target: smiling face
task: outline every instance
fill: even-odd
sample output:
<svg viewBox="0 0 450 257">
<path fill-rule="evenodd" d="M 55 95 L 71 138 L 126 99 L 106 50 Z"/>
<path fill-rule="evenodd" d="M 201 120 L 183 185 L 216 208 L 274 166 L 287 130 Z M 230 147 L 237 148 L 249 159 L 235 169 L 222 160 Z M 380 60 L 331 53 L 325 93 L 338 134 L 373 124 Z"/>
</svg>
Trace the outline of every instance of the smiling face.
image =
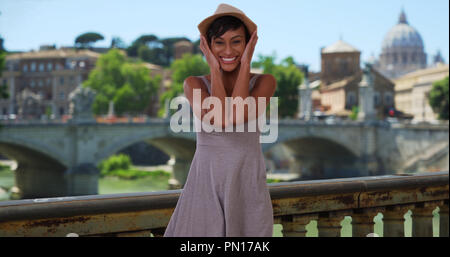
<svg viewBox="0 0 450 257">
<path fill-rule="evenodd" d="M 243 26 L 242 26 L 235 30 L 228 30 L 222 35 L 218 37 L 213 37 L 210 43 L 211 50 L 214 55 L 219 62 L 222 69 L 229 72 L 237 68 L 240 63 L 240 59 L 245 49 L 246 43 L 246 35 L 245 30 Z"/>
</svg>

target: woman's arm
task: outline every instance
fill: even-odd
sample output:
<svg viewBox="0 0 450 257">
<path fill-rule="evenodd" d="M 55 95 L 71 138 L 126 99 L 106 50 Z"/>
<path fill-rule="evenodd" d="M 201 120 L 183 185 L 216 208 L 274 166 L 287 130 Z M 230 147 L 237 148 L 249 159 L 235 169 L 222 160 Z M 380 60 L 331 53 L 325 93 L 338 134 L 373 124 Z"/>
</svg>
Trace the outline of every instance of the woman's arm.
<svg viewBox="0 0 450 257">
<path fill-rule="evenodd" d="M 220 109 L 214 107 L 212 111 L 215 112 L 212 117 L 222 117 L 222 119 L 217 122 L 217 124 L 216 125 L 214 121 L 214 127 L 219 127 L 223 129 L 225 129 L 225 127 L 229 126 L 229 118 L 225 116 L 228 113 L 225 108 L 227 107 L 226 102 L 226 93 L 222 79 L 220 69 L 214 69 L 216 70 L 211 70 L 211 96 L 217 97 L 220 101 L 221 105 Z M 220 115 L 221 116 L 216 116 L 216 115 Z"/>
<path fill-rule="evenodd" d="M 246 120 L 242 115 L 241 109 L 243 109 L 243 111 L 247 116 L 249 111 L 252 111 L 253 108 L 247 108 L 252 106 L 247 105 L 243 108 L 239 108 L 234 108 L 236 103 L 238 104 L 246 101 L 247 97 L 250 96 L 249 92 L 250 70 L 250 65 L 242 61 L 241 60 L 241 64 L 238 76 L 235 83 L 231 97 L 231 98 L 234 103 L 228 106 L 230 115 L 227 118 L 229 119 L 229 123 L 236 125 L 243 123 L 243 119 Z M 243 99 L 236 99 L 240 97 Z"/>
<path fill-rule="evenodd" d="M 205 37 L 201 35 L 200 48 L 205 56 L 210 67 L 211 77 L 211 95 L 205 90 L 202 87 L 194 77 L 187 78 L 184 83 L 184 88 L 185 94 L 189 100 L 195 114 L 203 123 L 203 119 L 206 114 L 212 112 L 207 116 L 218 117 L 222 117 L 216 121 L 212 117 L 210 125 L 217 129 L 219 128 L 224 129 L 228 124 L 229 119 L 225 116 L 226 112 L 225 109 L 226 105 L 225 103 L 226 93 L 221 76 L 220 65 L 212 53 L 208 45 Z M 200 103 L 195 103 L 193 97 L 194 89 L 201 89 L 201 98 Z M 210 101 L 204 102 L 208 96 L 212 96 L 215 98 L 209 98 Z M 203 109 L 202 105 L 207 105 L 208 108 Z M 209 108 L 211 103 L 213 103 L 213 109 Z M 217 101 L 217 98 L 220 102 L 220 105 Z"/>
<path fill-rule="evenodd" d="M 269 74 L 263 74 L 257 80 L 251 92 L 249 94 L 248 84 L 242 91 L 242 93 L 245 89 L 247 93 L 237 94 L 236 93 L 236 97 L 242 97 L 244 101 L 250 104 L 246 104 L 243 112 L 239 111 L 233 111 L 236 113 L 234 114 L 232 120 L 230 115 L 230 122 L 234 125 L 239 125 L 258 118 L 263 114 L 267 106 L 270 102 L 270 98 L 274 95 L 276 88 L 277 84 L 276 80 L 273 75 Z M 245 101 L 246 97 L 254 99 L 254 102 L 249 99 Z M 252 113 L 255 113 L 255 116 L 251 116 Z M 261 108 L 258 106 L 261 105 Z M 265 103 L 263 102 L 265 99 Z"/>
<path fill-rule="evenodd" d="M 263 74 L 259 80 L 255 81 L 255 85 L 251 92 L 249 92 L 249 86 L 251 61 L 258 37 L 257 35 L 257 31 L 255 31 L 250 39 L 242 56 L 240 69 L 238 77 L 232 93 L 232 98 L 235 103 L 244 103 L 244 108 L 234 109 L 234 105 L 230 106 L 232 113 L 229 117 L 230 121 L 228 123 L 235 125 L 239 125 L 258 118 L 263 114 L 268 104 L 276 89 L 276 80 L 271 74 Z M 262 108 L 258 108 L 261 101 L 261 98 L 265 98 L 265 103 Z M 237 99 L 237 97 L 241 97 L 243 99 Z M 253 112 L 255 116 L 250 116 Z"/>
</svg>

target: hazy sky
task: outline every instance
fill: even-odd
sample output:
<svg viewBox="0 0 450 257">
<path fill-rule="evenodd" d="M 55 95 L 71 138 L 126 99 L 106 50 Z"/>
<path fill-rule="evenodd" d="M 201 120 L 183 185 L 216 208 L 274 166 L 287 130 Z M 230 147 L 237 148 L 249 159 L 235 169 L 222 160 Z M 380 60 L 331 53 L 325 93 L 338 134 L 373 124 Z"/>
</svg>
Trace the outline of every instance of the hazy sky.
<svg viewBox="0 0 450 257">
<path fill-rule="evenodd" d="M 200 21 L 213 13 L 218 5 L 223 2 L 237 7 L 245 12 L 258 26 L 259 39 L 255 51 L 255 58 L 258 54 L 269 55 L 276 51 L 277 61 L 288 56 L 293 56 L 296 62 L 310 65 L 311 70 L 320 71 L 320 48 L 331 44 L 341 38 L 362 51 L 362 60 L 366 60 L 372 55 L 379 56 L 384 35 L 397 23 L 400 12 L 403 6 L 410 24 L 418 30 L 424 41 L 426 54 L 430 57 L 440 50 L 447 63 L 449 59 L 449 0 L 443 0 L 307 0 L 260 0 L 234 1 L 196 0 L 184 1 L 166 0 L 160 1 L 136 0 L 0 0 L 0 35 L 5 39 L 4 47 L 10 51 L 22 51 L 37 50 L 41 44 L 56 44 L 57 47 L 73 45 L 74 39 L 81 33 L 92 31 L 102 34 L 106 39 L 98 42 L 94 46 L 109 46 L 113 36 L 118 36 L 128 45 L 142 34 L 155 34 L 160 38 L 176 36 L 184 36 L 194 41 L 198 39 L 199 33 L 196 27 Z"/>
</svg>

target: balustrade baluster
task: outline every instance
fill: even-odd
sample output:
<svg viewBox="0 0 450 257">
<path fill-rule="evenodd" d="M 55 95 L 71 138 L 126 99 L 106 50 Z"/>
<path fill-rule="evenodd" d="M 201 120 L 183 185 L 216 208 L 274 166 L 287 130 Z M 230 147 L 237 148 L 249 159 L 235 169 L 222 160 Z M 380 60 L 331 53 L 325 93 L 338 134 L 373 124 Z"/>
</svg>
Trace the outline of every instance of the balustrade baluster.
<svg viewBox="0 0 450 257">
<path fill-rule="evenodd" d="M 369 233 L 373 233 L 374 232 L 374 228 L 375 222 L 373 221 L 374 217 L 378 214 L 379 210 L 369 208 L 369 209 L 355 209 L 352 215 L 352 236 L 355 237 L 366 237 Z"/>
<path fill-rule="evenodd" d="M 433 237 L 433 221 L 432 223 L 433 216 L 432 212 L 433 212 L 437 205 L 437 203 L 433 202 L 427 202 L 423 203 L 418 203 L 412 212 L 412 237 Z"/>
<path fill-rule="evenodd" d="M 306 227 L 311 220 L 317 219 L 317 215 L 290 215 L 292 216 L 283 217 L 281 223 L 283 227 L 282 232 L 284 237 L 305 237 L 307 232 Z"/>
<path fill-rule="evenodd" d="M 415 205 L 398 205 L 394 206 L 388 206 L 383 213 L 383 237 L 405 237 L 404 224 L 405 221 L 404 216 L 409 209 L 413 209 Z"/>
<path fill-rule="evenodd" d="M 439 223 L 439 236 L 442 237 L 449 237 L 449 203 L 447 199 L 445 202 L 444 200 L 440 206 L 439 204 L 439 218 L 440 216 Z"/>
<path fill-rule="evenodd" d="M 351 212 L 347 212 L 339 211 L 337 212 L 331 212 L 319 213 L 317 222 L 317 226 L 319 237 L 339 237 L 341 234 L 342 225 L 340 224 L 346 215 L 351 215 Z"/>
</svg>

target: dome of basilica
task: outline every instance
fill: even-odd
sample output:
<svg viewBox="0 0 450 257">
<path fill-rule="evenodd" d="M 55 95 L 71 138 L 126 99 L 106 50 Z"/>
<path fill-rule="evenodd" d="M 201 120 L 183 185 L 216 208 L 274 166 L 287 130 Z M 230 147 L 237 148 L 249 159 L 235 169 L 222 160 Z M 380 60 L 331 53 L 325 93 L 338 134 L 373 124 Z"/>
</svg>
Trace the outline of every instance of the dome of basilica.
<svg viewBox="0 0 450 257">
<path fill-rule="evenodd" d="M 395 47 L 416 47 L 423 48 L 423 41 L 421 36 L 413 27 L 409 25 L 406 19 L 406 15 L 403 11 L 400 16 L 398 24 L 393 27 L 386 35 L 383 41 L 382 46 L 383 49 Z"/>
<path fill-rule="evenodd" d="M 424 43 L 422 38 L 418 31 L 408 24 L 405 12 L 402 10 L 397 24 L 388 31 L 383 41 L 379 61 L 376 67 L 382 74 L 391 79 L 395 78 L 416 70 L 421 69 L 426 67 L 427 59 L 426 53 L 424 51 Z"/>
</svg>

